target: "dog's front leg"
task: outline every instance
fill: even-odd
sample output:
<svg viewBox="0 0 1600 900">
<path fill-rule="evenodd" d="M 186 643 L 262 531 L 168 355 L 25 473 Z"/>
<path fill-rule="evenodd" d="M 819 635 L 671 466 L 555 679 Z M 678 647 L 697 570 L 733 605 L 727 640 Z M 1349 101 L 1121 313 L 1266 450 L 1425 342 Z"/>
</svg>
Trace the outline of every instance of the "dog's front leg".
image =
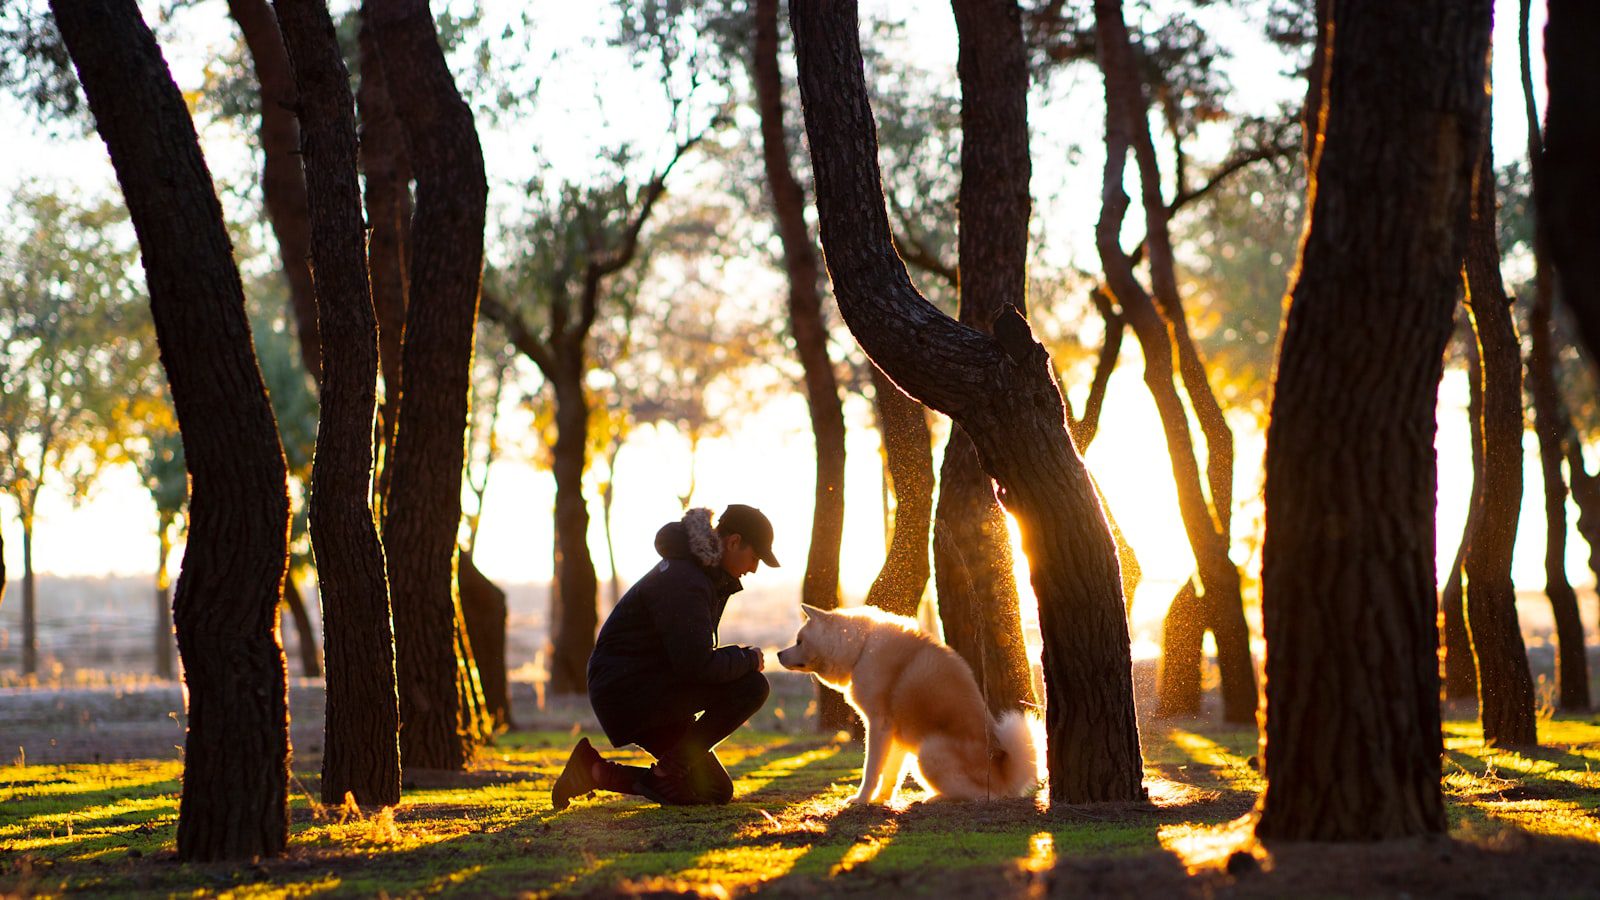
<svg viewBox="0 0 1600 900">
<path fill-rule="evenodd" d="M 871 802 L 877 786 L 882 778 L 892 744 L 891 730 L 885 726 L 874 726 L 869 717 L 865 726 L 866 734 L 865 738 L 866 752 L 862 781 L 857 794 L 851 798 L 851 804 L 865 804 Z"/>
</svg>

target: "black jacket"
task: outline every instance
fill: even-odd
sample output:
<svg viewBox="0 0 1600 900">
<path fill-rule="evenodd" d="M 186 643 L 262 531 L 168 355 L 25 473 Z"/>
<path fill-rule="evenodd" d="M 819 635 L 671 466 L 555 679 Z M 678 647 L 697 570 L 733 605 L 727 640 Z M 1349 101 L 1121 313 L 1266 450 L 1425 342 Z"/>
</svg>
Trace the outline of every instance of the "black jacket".
<svg viewBox="0 0 1600 900">
<path fill-rule="evenodd" d="M 730 682 L 759 669 L 760 651 L 754 648 L 717 645 L 717 628 L 729 597 L 743 588 L 739 580 L 715 565 L 706 565 L 693 554 L 687 522 L 672 522 L 659 530 L 654 543 L 663 561 L 625 593 L 600 630 L 588 666 L 588 688 L 592 705 L 612 745 L 622 746 L 669 722 L 675 705 L 668 702 L 676 689 L 689 684 Z"/>
</svg>

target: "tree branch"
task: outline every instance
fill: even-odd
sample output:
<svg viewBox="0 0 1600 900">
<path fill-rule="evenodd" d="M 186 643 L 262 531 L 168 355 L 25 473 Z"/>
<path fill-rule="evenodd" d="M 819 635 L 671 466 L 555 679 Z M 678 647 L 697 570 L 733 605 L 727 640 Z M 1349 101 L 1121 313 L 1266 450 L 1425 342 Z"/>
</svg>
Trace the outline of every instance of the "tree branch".
<svg viewBox="0 0 1600 900">
<path fill-rule="evenodd" d="M 481 291 L 479 307 L 481 315 L 503 328 L 513 347 L 534 362 L 546 379 L 552 378 L 555 365 L 555 360 L 550 348 L 529 329 L 519 314 L 509 308 L 491 288 L 484 286 Z"/>
</svg>

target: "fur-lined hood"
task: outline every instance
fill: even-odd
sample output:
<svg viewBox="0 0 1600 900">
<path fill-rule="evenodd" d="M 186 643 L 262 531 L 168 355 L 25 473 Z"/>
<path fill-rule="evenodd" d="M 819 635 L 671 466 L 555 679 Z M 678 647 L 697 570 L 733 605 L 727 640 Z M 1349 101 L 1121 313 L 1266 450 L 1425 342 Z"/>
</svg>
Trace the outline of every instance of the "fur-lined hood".
<svg viewBox="0 0 1600 900">
<path fill-rule="evenodd" d="M 663 559 L 692 559 L 704 568 L 714 568 L 720 564 L 722 553 L 722 542 L 712 525 L 712 511 L 707 508 L 694 508 L 687 511 L 682 520 L 666 524 L 658 532 L 655 539 L 655 548 Z"/>
</svg>

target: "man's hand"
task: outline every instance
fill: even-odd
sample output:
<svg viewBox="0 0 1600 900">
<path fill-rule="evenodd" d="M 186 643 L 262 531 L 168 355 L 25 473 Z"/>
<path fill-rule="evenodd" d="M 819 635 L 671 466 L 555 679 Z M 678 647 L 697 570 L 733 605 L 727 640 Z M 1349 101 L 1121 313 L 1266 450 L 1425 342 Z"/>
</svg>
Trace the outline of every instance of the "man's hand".
<svg viewBox="0 0 1600 900">
<path fill-rule="evenodd" d="M 764 653 L 760 648 L 754 647 L 747 647 L 746 649 L 754 654 L 755 660 L 755 671 L 760 672 L 764 671 L 765 663 L 765 658 Z"/>
</svg>

